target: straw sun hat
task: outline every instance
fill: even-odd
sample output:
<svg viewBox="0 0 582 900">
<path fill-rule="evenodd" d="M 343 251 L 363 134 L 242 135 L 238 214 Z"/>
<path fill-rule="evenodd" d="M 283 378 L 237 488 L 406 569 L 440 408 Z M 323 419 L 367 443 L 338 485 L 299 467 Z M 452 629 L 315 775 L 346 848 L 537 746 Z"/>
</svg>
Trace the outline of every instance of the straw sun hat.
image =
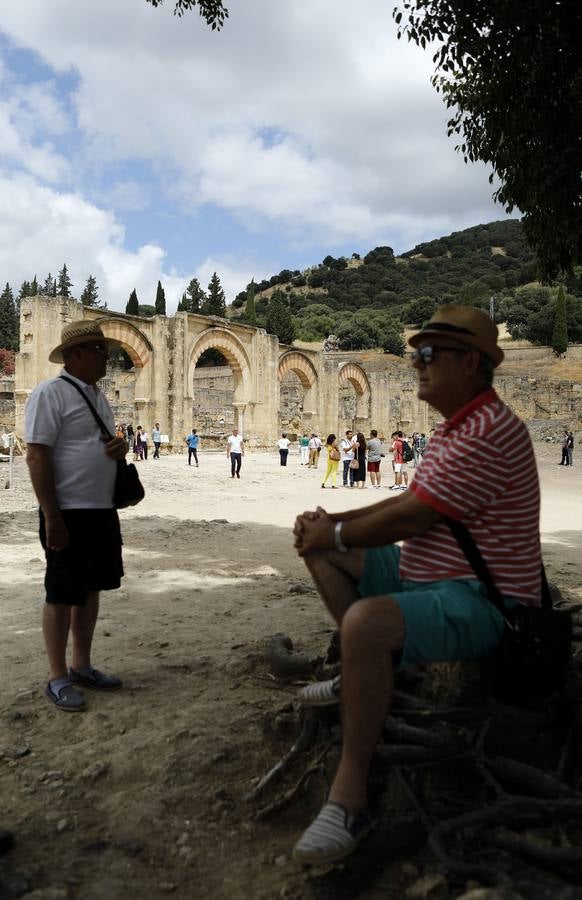
<svg viewBox="0 0 582 900">
<path fill-rule="evenodd" d="M 49 357 L 49 361 L 55 363 L 61 363 L 64 361 L 63 356 L 63 351 L 81 345 L 95 343 L 97 342 L 106 344 L 110 349 L 121 346 L 121 342 L 105 336 L 99 324 L 99 320 L 79 320 L 66 324 L 63 328 L 61 334 L 61 343 L 50 352 Z"/>
<path fill-rule="evenodd" d="M 504 354 L 497 344 L 498 336 L 498 328 L 489 316 L 482 311 L 472 307 L 449 304 L 440 306 L 435 312 L 429 322 L 418 332 L 410 337 L 408 343 L 415 348 L 428 337 L 437 336 L 445 336 L 456 339 L 461 343 L 476 348 L 491 359 L 496 367 L 504 360 Z"/>
</svg>

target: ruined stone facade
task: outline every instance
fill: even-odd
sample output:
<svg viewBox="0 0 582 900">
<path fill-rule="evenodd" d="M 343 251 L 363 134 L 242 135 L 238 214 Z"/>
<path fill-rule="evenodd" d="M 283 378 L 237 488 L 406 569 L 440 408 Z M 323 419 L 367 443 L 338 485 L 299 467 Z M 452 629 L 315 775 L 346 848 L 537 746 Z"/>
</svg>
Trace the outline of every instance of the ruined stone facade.
<svg viewBox="0 0 582 900">
<path fill-rule="evenodd" d="M 42 380 L 57 375 L 60 367 L 48 362 L 49 351 L 59 343 L 63 324 L 78 319 L 98 319 L 105 334 L 120 341 L 131 362 L 131 369 L 111 367 L 101 384 L 110 401 L 117 421 L 138 423 L 150 430 L 157 420 L 173 445 L 180 445 L 193 426 L 202 436 L 218 443 L 236 425 L 251 446 L 272 447 L 282 429 L 293 434 L 316 432 L 324 437 L 331 431 L 340 434 L 348 428 L 368 434 L 373 427 L 385 438 L 398 428 L 410 433 L 415 430 L 429 433 L 439 416 L 416 397 L 416 378 L 407 361 L 377 351 L 328 353 L 282 345 L 264 330 L 225 319 L 184 313 L 147 319 L 84 307 L 74 299 L 37 297 L 21 301 L 21 346 L 16 362 L 14 416 L 17 436 L 24 435 L 24 406 L 32 389 Z M 503 376 L 502 371 L 496 385 L 500 393 L 524 419 L 552 417 L 579 429 L 582 385 L 570 384 L 567 390 L 556 389 L 556 383 L 533 379 Z M 197 368 L 198 361 L 209 348 L 221 352 L 229 367 Z"/>
</svg>

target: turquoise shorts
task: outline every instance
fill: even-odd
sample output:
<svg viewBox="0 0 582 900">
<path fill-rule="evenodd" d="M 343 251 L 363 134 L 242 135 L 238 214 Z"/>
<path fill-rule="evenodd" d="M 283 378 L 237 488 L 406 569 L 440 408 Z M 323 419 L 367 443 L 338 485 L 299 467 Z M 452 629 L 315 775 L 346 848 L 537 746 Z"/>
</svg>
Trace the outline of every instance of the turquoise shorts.
<svg viewBox="0 0 582 900">
<path fill-rule="evenodd" d="M 397 669 L 417 663 L 474 659 L 488 656 L 498 647 L 505 625 L 502 615 L 490 601 L 482 584 L 476 580 L 449 580 L 430 582 L 403 581 L 399 574 L 400 548 L 396 545 L 367 549 L 363 573 L 357 590 L 362 598 L 390 595 L 401 609 L 405 624 L 405 642 L 398 661 Z M 503 597 L 508 609 L 515 607 L 519 601 L 510 597 Z"/>
</svg>

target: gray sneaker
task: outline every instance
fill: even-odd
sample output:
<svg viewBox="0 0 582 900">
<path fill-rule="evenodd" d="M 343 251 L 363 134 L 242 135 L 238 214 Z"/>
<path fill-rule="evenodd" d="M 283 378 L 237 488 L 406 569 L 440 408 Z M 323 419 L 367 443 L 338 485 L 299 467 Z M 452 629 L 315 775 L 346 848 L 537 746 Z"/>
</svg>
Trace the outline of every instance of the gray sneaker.
<svg viewBox="0 0 582 900">
<path fill-rule="evenodd" d="M 306 686 L 300 690 L 298 696 L 299 700 L 303 705 L 308 706 L 323 707 L 337 705 L 340 701 L 340 677 L 339 675 L 332 679 L 313 683 Z"/>
</svg>

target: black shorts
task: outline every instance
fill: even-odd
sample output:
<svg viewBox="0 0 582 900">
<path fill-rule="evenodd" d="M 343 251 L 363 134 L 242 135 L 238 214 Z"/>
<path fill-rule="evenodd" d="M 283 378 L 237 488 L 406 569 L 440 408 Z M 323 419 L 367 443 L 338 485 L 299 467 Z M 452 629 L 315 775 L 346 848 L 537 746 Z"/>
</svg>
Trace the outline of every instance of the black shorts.
<svg viewBox="0 0 582 900">
<path fill-rule="evenodd" d="M 39 534 L 47 562 L 45 578 L 46 602 L 70 605 L 84 605 L 88 592 L 118 589 L 123 572 L 121 547 L 122 543 L 119 520 L 116 509 L 73 509 L 60 511 L 69 532 L 69 545 L 60 551 L 47 549 L 44 513 L 39 509 Z"/>
</svg>

